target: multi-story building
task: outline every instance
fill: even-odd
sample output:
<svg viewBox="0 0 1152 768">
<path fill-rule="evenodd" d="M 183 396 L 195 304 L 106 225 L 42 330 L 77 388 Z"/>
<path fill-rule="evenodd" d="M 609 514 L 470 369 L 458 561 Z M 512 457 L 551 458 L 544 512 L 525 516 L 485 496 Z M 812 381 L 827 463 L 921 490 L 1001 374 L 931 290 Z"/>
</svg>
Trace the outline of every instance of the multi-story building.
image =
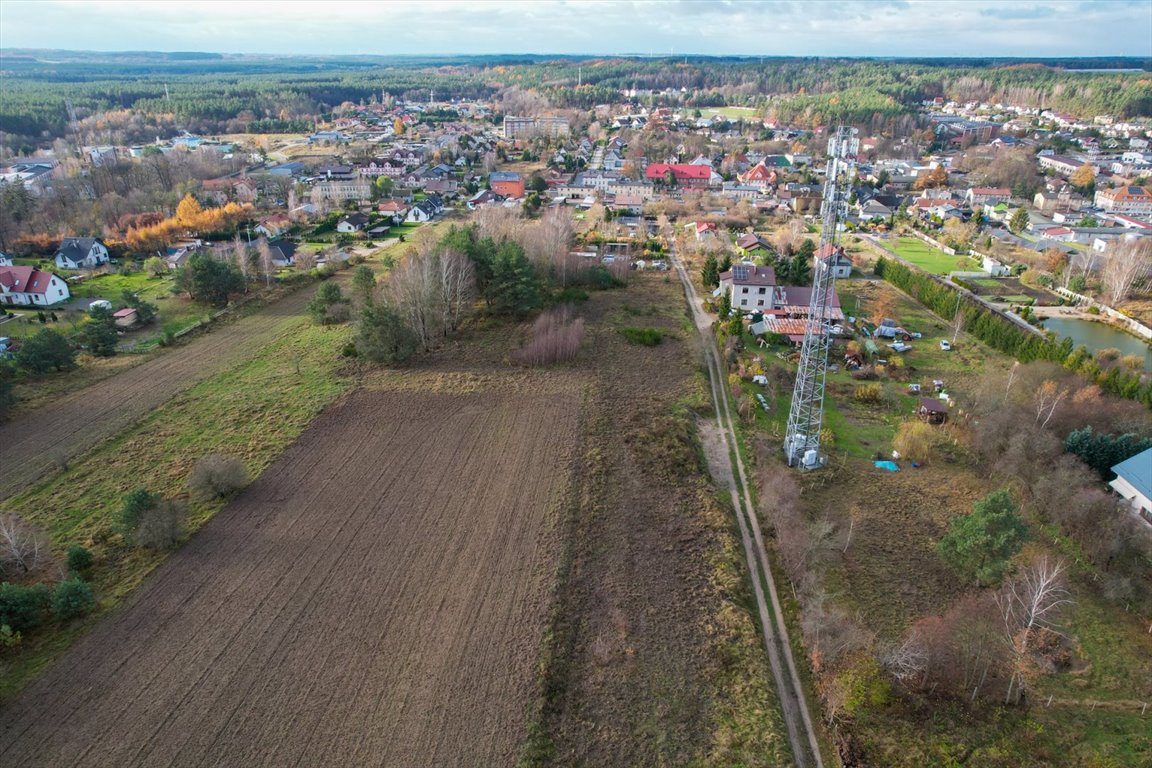
<svg viewBox="0 0 1152 768">
<path fill-rule="evenodd" d="M 1100 190 L 1096 194 L 1094 200 L 1096 206 L 1109 213 L 1121 213 L 1139 216 L 1152 214 L 1152 193 L 1148 188 L 1135 186 L 1125 186 L 1117 188 Z"/>
<path fill-rule="evenodd" d="M 527 135 L 542 134 L 553 136 L 567 136 L 570 132 L 570 125 L 564 117 L 525 117 L 505 116 L 503 124 L 504 138 L 512 139 Z"/>
</svg>

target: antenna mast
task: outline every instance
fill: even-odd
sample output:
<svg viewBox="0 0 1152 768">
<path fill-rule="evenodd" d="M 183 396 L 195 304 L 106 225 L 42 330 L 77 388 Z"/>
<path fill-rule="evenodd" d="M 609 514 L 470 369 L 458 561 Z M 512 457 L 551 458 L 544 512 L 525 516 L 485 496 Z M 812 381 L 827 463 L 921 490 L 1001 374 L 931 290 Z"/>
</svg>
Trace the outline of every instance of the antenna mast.
<svg viewBox="0 0 1152 768">
<path fill-rule="evenodd" d="M 789 466 L 815 468 L 823 465 L 827 458 L 820 453 L 820 446 L 828 355 L 831 340 L 829 310 L 834 289 L 837 229 L 847 212 L 847 202 L 858 145 L 857 130 L 846 126 L 839 126 L 829 141 L 829 155 L 821 211 L 822 232 L 813 270 L 812 288 L 805 333 L 790 410 L 784 447 Z"/>
</svg>

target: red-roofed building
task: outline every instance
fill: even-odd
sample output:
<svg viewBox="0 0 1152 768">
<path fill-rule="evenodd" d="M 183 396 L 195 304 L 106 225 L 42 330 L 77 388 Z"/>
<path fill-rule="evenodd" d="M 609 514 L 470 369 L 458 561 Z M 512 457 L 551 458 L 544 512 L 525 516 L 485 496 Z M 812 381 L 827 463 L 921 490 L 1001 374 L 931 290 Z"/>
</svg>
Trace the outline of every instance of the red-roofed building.
<svg viewBox="0 0 1152 768">
<path fill-rule="evenodd" d="M 777 173 L 774 169 L 767 167 L 762 161 L 744 173 L 737 176 L 739 182 L 744 185 L 757 187 L 763 189 L 776 186 L 778 181 Z"/>
<path fill-rule="evenodd" d="M 1147 188 L 1136 186 L 1126 186 L 1113 189 L 1105 189 L 1096 192 L 1094 204 L 1106 212 L 1131 214 L 1139 216 L 1152 214 L 1152 193 Z"/>
<path fill-rule="evenodd" d="M 648 180 L 655 183 L 666 183 L 670 181 L 679 186 L 693 188 L 707 188 L 712 172 L 711 166 L 703 165 L 654 163 L 647 167 L 645 175 Z"/>
<path fill-rule="evenodd" d="M 52 273 L 41 271 L 29 266 L 0 266 L 0 304 L 49 306 L 67 300 L 71 295 L 65 280 Z"/>
</svg>

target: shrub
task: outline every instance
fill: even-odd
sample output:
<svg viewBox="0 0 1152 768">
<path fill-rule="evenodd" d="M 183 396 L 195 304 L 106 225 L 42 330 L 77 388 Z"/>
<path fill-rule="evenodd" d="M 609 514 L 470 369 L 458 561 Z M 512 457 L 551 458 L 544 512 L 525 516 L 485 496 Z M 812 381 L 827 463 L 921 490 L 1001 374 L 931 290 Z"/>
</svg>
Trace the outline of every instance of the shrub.
<svg viewBox="0 0 1152 768">
<path fill-rule="evenodd" d="M 632 344 L 647 346 L 655 346 L 661 343 L 663 335 L 658 329 L 652 328 L 642 328 L 629 326 L 620 329 L 621 334 Z"/>
<path fill-rule="evenodd" d="M 528 343 L 513 354 L 514 360 L 525 365 L 541 365 L 570 360 L 577 356 L 584 334 L 584 318 L 573 318 L 571 308 L 568 304 L 558 308 L 542 313 L 533 324 Z"/>
<path fill-rule="evenodd" d="M 854 398 L 857 402 L 864 403 L 878 403 L 881 399 L 881 386 L 877 383 L 856 385 L 854 392 Z"/>
<path fill-rule="evenodd" d="M 183 537 L 185 529 L 186 505 L 182 500 L 165 500 L 143 513 L 133 534 L 134 543 L 140 546 L 159 550 L 170 549 L 176 546 Z"/>
<path fill-rule="evenodd" d="M 383 304 L 369 304 L 361 310 L 358 332 L 355 341 L 355 347 L 359 355 L 371 361 L 387 364 L 403 363 L 408 360 L 415 354 L 417 346 L 416 335 L 397 311 L 391 307 Z"/>
<path fill-rule="evenodd" d="M 0 626 L 0 651 L 18 648 L 22 640 L 22 636 L 20 632 L 13 630 L 7 623 Z"/>
<path fill-rule="evenodd" d="M 323 324 L 328 325 L 337 325 L 347 323 L 351 318 L 352 314 L 350 304 L 343 302 L 329 305 L 324 313 Z"/>
<path fill-rule="evenodd" d="M 248 484 L 247 470 L 238 458 L 214 453 L 199 460 L 193 469 L 188 481 L 188 487 L 193 496 L 205 500 L 216 498 L 226 498 L 236 493 Z"/>
<path fill-rule="evenodd" d="M 119 518 L 119 529 L 128 537 L 133 536 L 145 512 L 156 507 L 160 501 L 160 496 L 149 492 L 145 489 L 138 489 L 126 495 L 121 510 Z"/>
<path fill-rule="evenodd" d="M 25 586 L 7 583 L 0 583 L 0 624 L 9 626 L 14 632 L 24 632 L 35 628 L 43 623 L 47 611 L 51 603 L 51 593 L 46 585 L 40 584 Z"/>
<path fill-rule="evenodd" d="M 91 567 L 93 560 L 93 556 L 90 550 L 83 546 L 79 545 L 73 545 L 68 548 L 66 556 L 66 561 L 68 570 L 73 573 L 78 573 L 86 570 Z"/>
<path fill-rule="evenodd" d="M 91 588 L 81 579 L 77 576 L 57 584 L 52 597 L 52 604 L 53 612 L 58 620 L 65 621 L 82 616 L 90 612 L 94 607 L 96 602 Z"/>
<path fill-rule="evenodd" d="M 898 428 L 893 443 L 894 449 L 907 459 L 921 463 L 927 463 L 933 452 L 937 438 L 935 428 L 917 419 L 902 423 Z"/>
</svg>

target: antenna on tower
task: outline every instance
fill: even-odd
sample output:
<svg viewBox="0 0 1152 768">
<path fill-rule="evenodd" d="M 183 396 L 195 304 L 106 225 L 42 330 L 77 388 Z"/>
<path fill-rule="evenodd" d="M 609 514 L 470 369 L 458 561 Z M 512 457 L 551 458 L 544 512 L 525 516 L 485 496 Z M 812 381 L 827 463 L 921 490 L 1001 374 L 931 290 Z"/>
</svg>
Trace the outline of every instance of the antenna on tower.
<svg viewBox="0 0 1152 768">
<path fill-rule="evenodd" d="M 839 126 L 829 141 L 829 154 L 821 211 L 822 228 L 819 248 L 816 253 L 809 306 L 804 338 L 788 421 L 784 448 L 789 467 L 798 465 L 808 469 L 822 466 L 827 462 L 820 449 L 826 376 L 831 338 L 830 334 L 832 298 L 834 292 L 837 230 L 847 213 L 847 204 L 858 145 L 857 130 L 846 126 Z"/>
<path fill-rule="evenodd" d="M 582 66 L 578 66 L 578 88 L 581 87 L 582 83 Z"/>
<path fill-rule="evenodd" d="M 170 95 L 168 85 L 167 83 L 164 84 L 165 90 L 165 96 L 166 100 L 170 105 Z"/>
</svg>

